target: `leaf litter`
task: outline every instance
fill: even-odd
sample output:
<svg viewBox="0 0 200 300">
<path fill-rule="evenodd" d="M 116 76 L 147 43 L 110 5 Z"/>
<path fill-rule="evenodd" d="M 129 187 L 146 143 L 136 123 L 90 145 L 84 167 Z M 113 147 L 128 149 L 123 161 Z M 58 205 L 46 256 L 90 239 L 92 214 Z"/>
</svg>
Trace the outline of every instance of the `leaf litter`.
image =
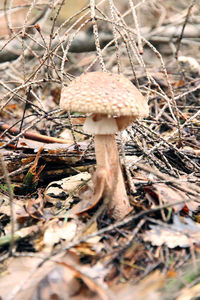
<svg viewBox="0 0 200 300">
<path fill-rule="evenodd" d="M 167 247 L 171 248 L 180 247 L 184 248 L 185 247 L 190 247 L 194 244 L 200 244 L 200 225 L 189 218 L 184 218 L 177 215 L 173 216 L 172 224 L 165 224 L 165 223 L 157 225 L 149 225 L 150 229 L 145 232 L 143 237 L 145 241 L 148 241 L 152 243 L 152 245 L 156 246 L 160 246 L 164 244 L 168 246 Z"/>
<path fill-rule="evenodd" d="M 8 23 L 2 18 L 0 54 L 1 91 L 0 108 L 0 150 L 10 177 L 13 196 L 13 211 L 11 210 L 8 184 L 4 177 L 4 173 L 0 168 L 0 238 L 1 264 L 0 295 L 2 299 L 75 299 L 172 299 L 181 300 L 199 296 L 199 252 L 200 246 L 199 233 L 199 151 L 200 147 L 199 124 L 199 53 L 193 33 L 198 32 L 198 6 L 193 0 L 189 6 L 182 1 L 157 3 L 141 2 L 133 8 L 130 1 L 96 1 L 94 21 L 99 29 L 93 40 L 91 19 L 87 15 L 92 6 L 79 11 L 82 1 L 75 1 L 77 14 L 68 20 L 59 18 L 73 1 L 66 3 L 62 1 L 53 5 L 47 3 L 18 0 L 1 9 L 8 15 Z M 75 114 L 65 114 L 58 108 L 61 87 L 83 72 L 99 70 L 102 61 L 112 73 L 123 72 L 148 96 L 151 115 L 148 119 L 137 122 L 117 138 L 126 185 L 132 209 L 129 216 L 120 222 L 114 222 L 106 212 L 102 199 L 91 203 L 92 183 L 84 174 L 92 174 L 95 163 L 93 139 L 81 131 L 86 116 Z M 10 28 L 14 23 L 9 20 L 15 9 L 18 4 L 20 11 L 24 4 L 22 32 Z M 182 268 L 186 262 L 191 262 L 189 270 L 194 271 L 189 282 L 184 277 L 181 285 L 176 282 L 184 271 L 188 275 L 189 271 Z M 132 32 L 132 25 L 137 23 L 137 13 L 142 14 L 141 32 Z M 144 55 L 139 55 L 134 38 L 144 43 Z M 186 25 L 181 35 L 181 54 L 176 47 L 179 42 L 175 32 L 181 32 L 182 24 Z M 104 36 L 101 31 L 107 31 L 106 41 Z M 10 234 L 13 221 L 14 235 Z M 72 52 L 79 49 L 84 46 L 82 52 Z M 175 59 L 174 49 L 180 55 Z M 15 246 L 10 251 L 12 240 Z M 50 45 L 45 44 L 50 37 Z M 172 288 L 167 291 L 169 282 Z M 65 181 L 69 187 L 63 187 Z M 9 258 L 11 252 L 16 255 Z M 86 44 L 83 37 L 88 37 Z"/>
</svg>

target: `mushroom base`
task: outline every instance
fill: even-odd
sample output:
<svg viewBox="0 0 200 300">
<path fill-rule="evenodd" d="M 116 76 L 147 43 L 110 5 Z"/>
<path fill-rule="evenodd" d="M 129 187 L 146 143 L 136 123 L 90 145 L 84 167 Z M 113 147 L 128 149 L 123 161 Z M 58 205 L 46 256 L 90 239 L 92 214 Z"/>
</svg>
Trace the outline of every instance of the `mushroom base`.
<svg viewBox="0 0 200 300">
<path fill-rule="evenodd" d="M 94 182 L 94 198 L 98 192 L 99 194 L 99 185 L 103 186 L 101 189 L 101 195 L 97 196 L 103 197 L 105 202 L 108 204 L 108 208 L 113 218 L 120 220 L 130 212 L 131 208 L 126 191 L 122 173 L 119 161 L 119 157 L 116 140 L 114 135 L 95 135 L 95 148 L 97 165 Z"/>
</svg>

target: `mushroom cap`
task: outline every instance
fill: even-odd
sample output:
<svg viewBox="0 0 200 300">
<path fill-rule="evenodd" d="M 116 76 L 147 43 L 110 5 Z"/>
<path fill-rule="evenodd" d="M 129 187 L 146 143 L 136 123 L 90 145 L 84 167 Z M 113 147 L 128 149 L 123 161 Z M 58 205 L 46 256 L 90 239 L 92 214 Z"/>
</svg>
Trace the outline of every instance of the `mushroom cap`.
<svg viewBox="0 0 200 300">
<path fill-rule="evenodd" d="M 133 116 L 138 119 L 148 116 L 149 110 L 147 102 L 141 93 L 131 82 L 131 81 L 121 74 L 116 74 L 97 71 L 99 72 L 91 72 L 83 74 L 75 79 L 66 87 L 64 87 L 61 93 L 60 106 L 63 109 L 67 111 L 72 111 L 86 113 L 97 113 L 115 117 L 124 116 Z"/>
</svg>

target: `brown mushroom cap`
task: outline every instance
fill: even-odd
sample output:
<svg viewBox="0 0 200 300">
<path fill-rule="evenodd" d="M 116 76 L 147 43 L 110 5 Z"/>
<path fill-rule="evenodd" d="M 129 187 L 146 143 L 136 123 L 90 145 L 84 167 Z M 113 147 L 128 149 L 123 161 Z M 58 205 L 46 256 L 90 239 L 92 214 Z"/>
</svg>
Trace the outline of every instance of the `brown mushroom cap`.
<svg viewBox="0 0 200 300">
<path fill-rule="evenodd" d="M 101 72 L 91 72 L 89 73 L 83 74 L 75 79 L 66 87 L 64 87 L 61 93 L 60 107 L 67 111 L 73 111 L 85 113 L 95 113 L 118 117 L 121 116 L 132 116 L 138 119 L 143 118 L 148 116 L 149 112 L 147 101 L 136 87 L 131 82 L 131 81 L 121 74 L 116 74 Z"/>
</svg>

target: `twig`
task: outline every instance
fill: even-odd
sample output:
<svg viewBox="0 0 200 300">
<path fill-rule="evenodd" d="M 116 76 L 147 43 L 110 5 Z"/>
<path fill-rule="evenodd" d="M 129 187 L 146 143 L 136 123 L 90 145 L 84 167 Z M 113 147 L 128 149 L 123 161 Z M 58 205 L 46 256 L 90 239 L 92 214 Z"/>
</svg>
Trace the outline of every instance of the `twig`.
<svg viewBox="0 0 200 300">
<path fill-rule="evenodd" d="M 113 33 L 115 45 L 116 51 L 116 56 L 118 69 L 118 73 L 121 73 L 120 56 L 119 53 L 119 46 L 117 38 L 117 32 L 116 27 L 113 22 L 112 24 L 113 32 Z M 114 6 L 113 0 L 109 0 L 110 9 L 111 13 L 111 18 L 114 22 L 115 19 Z"/>
<path fill-rule="evenodd" d="M 128 165 L 126 158 L 125 151 L 125 141 L 123 137 L 122 133 L 118 134 L 120 135 L 120 150 L 121 150 L 123 166 L 124 166 L 126 174 L 129 187 L 131 192 L 134 193 L 136 192 L 136 190 L 135 186 L 133 182 L 132 176 L 129 168 Z"/>
<path fill-rule="evenodd" d="M 138 47 L 139 53 L 140 55 L 143 54 L 143 48 L 141 40 L 140 28 L 139 27 L 138 20 L 135 7 L 133 3 L 133 0 L 129 0 L 129 4 L 131 8 L 131 10 L 133 17 L 135 25 L 137 35 Z"/>
<path fill-rule="evenodd" d="M 32 140 L 39 141 L 37 142 L 50 143 L 59 143 L 63 144 L 68 143 L 68 144 L 72 142 L 71 141 L 63 139 L 52 137 L 35 133 L 28 131 L 22 132 L 15 127 L 12 127 L 6 124 L 0 124 L 0 130 L 4 130 L 13 134 L 18 135 L 19 138 L 22 134 L 25 138 Z"/>
<path fill-rule="evenodd" d="M 26 112 L 27 107 L 28 105 L 27 101 L 26 101 L 24 107 L 23 112 L 23 113 L 20 124 L 19 132 L 21 132 L 22 128 L 23 128 L 23 124 Z M 29 86 L 27 93 L 27 99 L 25 100 L 31 101 L 30 100 L 31 90 L 31 86 Z M 18 140 L 16 140 L 16 147 L 18 143 Z M 24 78 L 25 80 L 25 76 L 24 74 Z M 25 75 L 25 72 L 24 73 Z"/>
<path fill-rule="evenodd" d="M 176 61 L 178 59 L 179 49 L 180 51 L 181 40 L 182 40 L 185 28 L 188 22 L 191 11 L 196 2 L 196 0 L 192 0 L 188 8 L 187 14 L 186 16 L 183 24 L 181 33 L 177 39 L 177 48 L 175 54 Z"/>
<path fill-rule="evenodd" d="M 11 186 L 11 182 L 7 171 L 6 166 L 4 162 L 3 156 L 0 152 L 0 158 L 3 172 L 6 182 L 8 190 L 9 196 L 10 213 L 11 229 L 10 247 L 9 248 L 10 256 L 12 256 L 13 255 L 15 239 L 14 237 L 15 233 L 15 229 L 14 212 L 14 208 L 13 203 L 14 199 L 13 198 L 13 194 Z"/>
<path fill-rule="evenodd" d="M 6 20 L 6 24 L 8 29 L 9 35 L 12 35 L 13 30 L 12 29 L 10 25 L 10 16 L 12 4 L 13 0 L 10 1 L 9 6 L 9 13 L 7 13 L 7 11 L 6 7 L 8 3 L 8 1 L 6 0 L 4 2 L 4 15 Z"/>
<path fill-rule="evenodd" d="M 91 18 L 93 26 L 93 31 L 95 42 L 97 54 L 101 68 L 105 73 L 106 69 L 102 54 L 102 52 L 100 46 L 99 36 L 98 32 L 98 28 L 97 24 L 96 19 L 97 18 L 95 12 L 95 0 L 90 0 L 90 4 Z"/>
<path fill-rule="evenodd" d="M 129 241 L 127 245 L 124 245 L 126 246 L 121 249 L 123 250 L 120 250 L 120 253 L 117 253 L 117 256 L 121 256 L 125 251 L 126 249 L 130 247 L 133 242 L 133 240 L 137 234 L 140 230 L 143 225 L 145 224 L 146 220 L 146 218 L 142 218 L 136 226 L 131 233 L 131 238 L 129 238 Z"/>
<path fill-rule="evenodd" d="M 142 164 L 138 164 L 138 163 L 135 165 L 146 172 L 151 173 L 155 175 L 163 180 L 171 181 L 171 184 L 176 188 L 186 193 L 195 197 L 193 200 L 200 202 L 200 189 L 197 185 L 189 184 L 184 184 L 184 186 L 180 184 L 179 180 L 169 176 L 170 175 L 165 175 L 154 168 L 146 166 Z"/>
<path fill-rule="evenodd" d="M 12 177 L 22 173 L 27 169 L 29 169 L 34 163 L 34 161 L 32 161 L 32 162 L 16 170 L 9 173 L 9 177 Z M 5 176 L 0 176 L 0 182 L 4 177 Z"/>
</svg>

